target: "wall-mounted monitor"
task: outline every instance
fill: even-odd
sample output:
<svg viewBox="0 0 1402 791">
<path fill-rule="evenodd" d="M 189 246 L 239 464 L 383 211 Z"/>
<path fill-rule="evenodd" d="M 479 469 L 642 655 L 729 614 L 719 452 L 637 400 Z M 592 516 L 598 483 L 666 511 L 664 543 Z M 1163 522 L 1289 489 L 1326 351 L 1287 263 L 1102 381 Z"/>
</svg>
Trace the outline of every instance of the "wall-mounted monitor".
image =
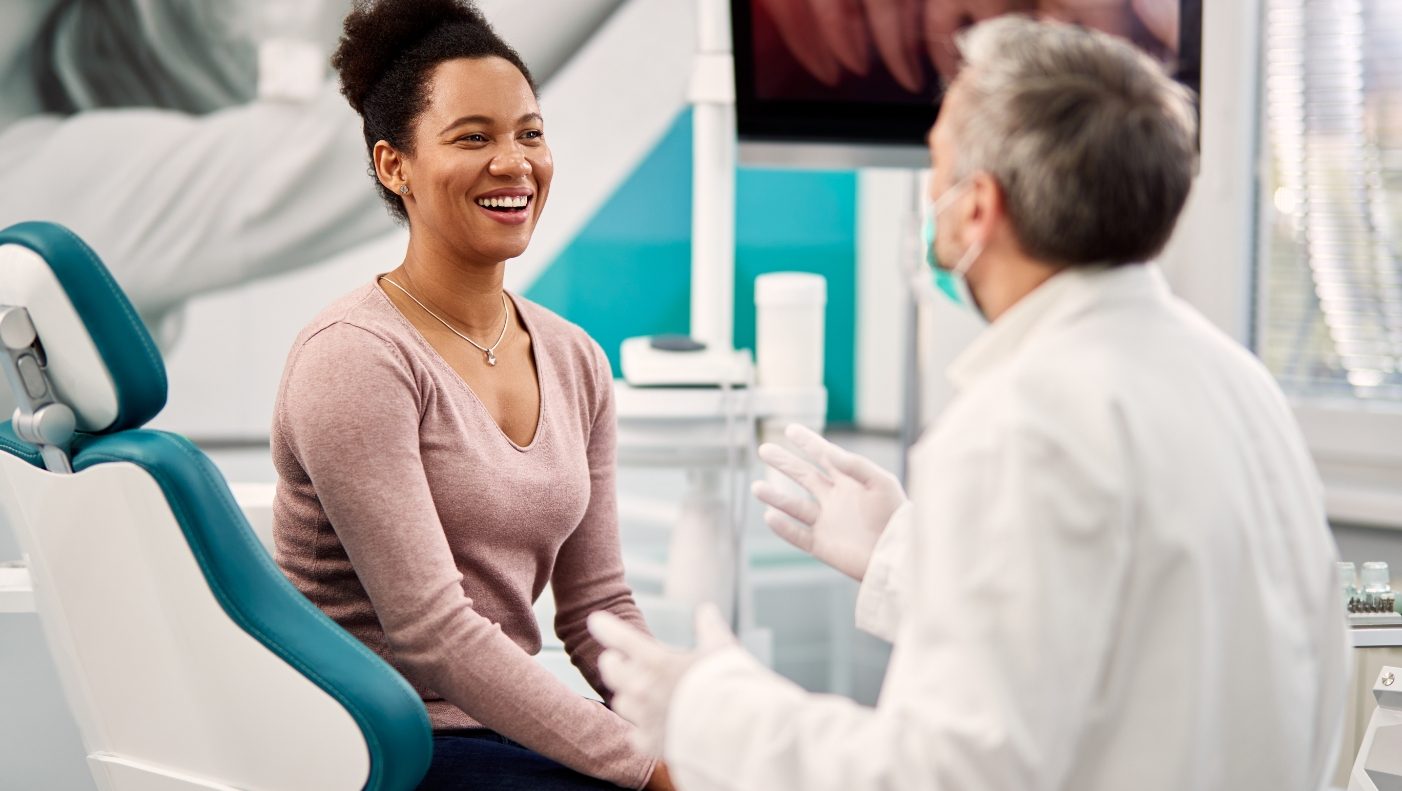
<svg viewBox="0 0 1402 791">
<path fill-rule="evenodd" d="M 923 138 L 936 117 L 945 84 L 958 67 L 954 33 L 975 22 L 973 14 L 1030 13 L 1050 16 L 1123 36 L 1164 63 L 1175 77 L 1195 91 L 1199 88 L 1202 0 L 804 0 L 730 0 L 735 63 L 737 119 L 741 159 L 745 163 L 833 167 L 856 166 L 921 166 L 928 163 Z"/>
</svg>

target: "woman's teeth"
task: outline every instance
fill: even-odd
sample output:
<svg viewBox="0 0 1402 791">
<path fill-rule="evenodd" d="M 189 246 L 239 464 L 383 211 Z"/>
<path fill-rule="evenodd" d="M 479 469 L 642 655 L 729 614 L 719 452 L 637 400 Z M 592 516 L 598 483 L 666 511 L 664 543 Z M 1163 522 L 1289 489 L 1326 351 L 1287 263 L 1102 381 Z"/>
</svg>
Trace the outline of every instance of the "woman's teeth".
<svg viewBox="0 0 1402 791">
<path fill-rule="evenodd" d="M 492 198 L 480 198 L 476 200 L 477 204 L 485 208 L 494 209 L 522 209 L 526 207 L 529 201 L 529 196 L 521 195 L 523 196 L 508 196 Z"/>
</svg>

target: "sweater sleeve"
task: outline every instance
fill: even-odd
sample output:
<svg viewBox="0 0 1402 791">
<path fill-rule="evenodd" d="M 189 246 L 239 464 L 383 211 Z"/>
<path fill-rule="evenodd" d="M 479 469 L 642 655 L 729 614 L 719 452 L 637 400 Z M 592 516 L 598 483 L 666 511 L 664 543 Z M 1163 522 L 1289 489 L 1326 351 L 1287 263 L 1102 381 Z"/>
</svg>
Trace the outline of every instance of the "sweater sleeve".
<svg viewBox="0 0 1402 791">
<path fill-rule="evenodd" d="M 631 788 L 644 786 L 655 761 L 635 751 L 630 742 L 631 726 L 607 709 L 574 694 L 503 633 L 500 627 L 475 611 L 466 593 L 433 501 L 420 454 L 422 386 L 400 351 L 382 337 L 354 325 L 339 322 L 310 337 L 292 359 L 284 386 L 280 428 L 307 473 L 330 522 L 368 596 L 396 661 L 413 682 L 430 688 L 487 727 L 573 769 Z"/>
<path fill-rule="evenodd" d="M 611 371 L 602 349 L 592 342 L 593 368 L 581 378 L 592 383 L 595 408 L 589 431 L 587 454 L 590 473 L 590 500 L 583 519 L 558 552 L 552 582 L 556 605 L 555 629 L 573 663 L 592 687 L 607 701 L 612 697 L 598 671 L 597 663 L 603 648 L 588 631 L 585 620 L 592 611 L 605 610 L 647 632 L 643 617 L 624 578 L 616 500 L 616 418 Z"/>
</svg>

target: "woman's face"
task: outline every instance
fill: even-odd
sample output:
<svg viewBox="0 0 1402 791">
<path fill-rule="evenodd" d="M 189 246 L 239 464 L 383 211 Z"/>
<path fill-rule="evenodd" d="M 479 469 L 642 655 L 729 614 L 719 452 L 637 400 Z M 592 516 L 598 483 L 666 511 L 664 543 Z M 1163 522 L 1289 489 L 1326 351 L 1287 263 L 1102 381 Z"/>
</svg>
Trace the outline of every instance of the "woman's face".
<svg viewBox="0 0 1402 791">
<path fill-rule="evenodd" d="M 405 201 L 413 234 L 427 233 L 461 254 L 482 263 L 498 263 L 524 253 L 546 200 L 553 173 L 553 159 L 544 137 L 543 122 L 534 94 L 522 73 L 506 59 L 490 57 L 447 61 L 439 65 L 430 77 L 428 106 L 415 127 L 414 155 L 403 160 L 404 173 L 410 192 Z"/>
</svg>

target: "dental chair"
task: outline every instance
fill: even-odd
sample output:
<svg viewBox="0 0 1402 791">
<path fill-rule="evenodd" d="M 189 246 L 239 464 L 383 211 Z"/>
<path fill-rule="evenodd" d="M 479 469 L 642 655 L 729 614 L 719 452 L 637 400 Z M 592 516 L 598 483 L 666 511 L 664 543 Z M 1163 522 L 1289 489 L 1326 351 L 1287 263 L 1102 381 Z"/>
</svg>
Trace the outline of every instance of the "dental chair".
<svg viewBox="0 0 1402 791">
<path fill-rule="evenodd" d="M 12 422 L 0 424 L 0 518 L 11 525 L 28 560 L 42 629 L 85 745 L 90 770 L 102 791 L 414 789 L 426 770 L 431 752 L 430 725 L 421 701 L 402 677 L 295 591 L 254 536 L 216 468 L 202 452 L 181 436 L 141 428 L 164 407 L 167 386 L 163 362 L 141 321 L 94 252 L 66 228 L 46 223 L 25 223 L 0 231 L 0 363 L 19 404 Z"/>
</svg>

